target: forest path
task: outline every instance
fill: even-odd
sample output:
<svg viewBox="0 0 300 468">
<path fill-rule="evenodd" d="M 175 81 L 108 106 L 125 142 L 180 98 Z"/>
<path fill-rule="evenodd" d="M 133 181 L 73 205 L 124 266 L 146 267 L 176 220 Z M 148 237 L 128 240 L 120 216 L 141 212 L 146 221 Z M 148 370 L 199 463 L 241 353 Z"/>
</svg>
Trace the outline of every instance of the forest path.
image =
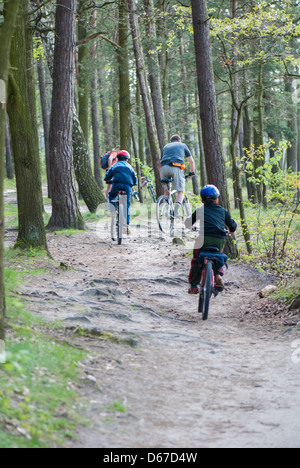
<svg viewBox="0 0 300 468">
<path fill-rule="evenodd" d="M 20 291 L 30 310 L 37 313 L 47 321 L 60 320 L 67 328 L 53 331 L 54 338 L 88 350 L 88 357 L 81 365 L 83 377 L 79 390 L 83 404 L 77 409 L 90 425 L 78 428 L 77 441 L 68 443 L 68 447 L 135 447 L 179 448 L 214 447 L 300 447 L 300 363 L 292 359 L 294 351 L 293 344 L 299 336 L 299 330 L 249 312 L 258 300 L 257 292 L 271 280 L 267 276 L 242 265 L 230 264 L 225 277 L 226 291 L 213 300 L 208 321 L 203 322 L 197 311 L 198 298 L 187 294 L 190 258 L 183 256 L 180 247 L 173 246 L 156 238 L 145 239 L 130 237 L 119 247 L 108 239 L 100 239 L 93 230 L 72 235 L 64 234 L 48 234 L 49 249 L 56 262 L 45 262 L 46 271 L 22 285 Z M 72 266 L 70 270 L 61 269 L 59 262 Z M 12 237 L 7 239 L 7 245 L 11 245 Z"/>
</svg>

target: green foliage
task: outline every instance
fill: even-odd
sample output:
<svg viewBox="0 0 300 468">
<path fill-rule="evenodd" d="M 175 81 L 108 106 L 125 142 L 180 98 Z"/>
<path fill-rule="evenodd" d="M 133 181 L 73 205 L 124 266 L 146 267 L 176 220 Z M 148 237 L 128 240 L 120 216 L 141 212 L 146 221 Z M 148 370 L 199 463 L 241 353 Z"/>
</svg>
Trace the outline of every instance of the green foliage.
<svg viewBox="0 0 300 468">
<path fill-rule="evenodd" d="M 20 272 L 7 268 L 5 274 L 8 330 L 6 340 L 6 363 L 0 366 L 0 447 L 5 448 L 43 448 L 61 446 L 67 438 L 71 436 L 78 421 L 77 412 L 74 408 L 74 404 L 78 403 L 74 383 L 78 375 L 77 362 L 84 357 L 84 353 L 68 346 L 64 343 L 55 342 L 51 337 L 50 330 L 43 332 L 43 321 L 28 312 L 19 298 L 15 293 L 21 280 Z"/>
<path fill-rule="evenodd" d="M 300 30 L 300 26 L 295 20 L 295 12 L 291 4 L 290 0 L 286 0 L 277 5 L 271 4 L 267 1 L 261 1 L 253 6 L 251 10 L 235 18 L 211 18 L 211 30 L 212 36 L 220 37 L 231 45 L 235 44 L 235 51 L 238 56 L 238 66 L 243 66 L 273 60 L 277 63 L 285 63 L 289 62 L 295 66 L 300 65 L 300 59 L 291 48 L 290 44 L 290 40 L 295 37 L 299 37 Z M 253 49 L 253 41 L 257 44 L 257 40 L 266 41 L 272 41 L 273 48 L 264 47 L 265 43 L 261 42 L 260 47 L 256 50 Z M 279 53 L 274 54 L 274 50 L 275 44 Z M 246 37 L 249 42 L 244 42 Z M 224 62 L 224 66 L 229 63 Z"/>
<path fill-rule="evenodd" d="M 45 55 L 44 46 L 40 37 L 33 37 L 33 53 L 34 59 L 45 59 Z"/>
<path fill-rule="evenodd" d="M 123 406 L 119 400 L 116 401 L 107 406 L 107 409 L 111 410 L 113 412 L 119 412 L 123 413 L 127 411 L 125 407 Z"/>
<path fill-rule="evenodd" d="M 255 216 L 256 224 L 255 229 L 257 243 L 262 242 L 263 247 L 267 256 L 273 258 L 284 257 L 291 232 L 292 223 L 297 215 L 299 216 L 299 197 L 297 194 L 300 188 L 300 175 L 289 170 L 284 170 L 281 165 L 283 158 L 283 154 L 287 149 L 290 143 L 283 141 L 275 148 L 274 141 L 270 141 L 257 148 L 253 146 L 249 149 L 245 151 L 244 165 L 245 171 L 250 177 L 248 179 L 258 185 L 264 184 L 267 188 L 267 196 L 268 210 L 262 209 L 258 203 L 255 207 Z M 264 160 L 265 153 L 271 149 L 274 155 L 257 168 L 254 161 L 258 159 Z"/>
</svg>

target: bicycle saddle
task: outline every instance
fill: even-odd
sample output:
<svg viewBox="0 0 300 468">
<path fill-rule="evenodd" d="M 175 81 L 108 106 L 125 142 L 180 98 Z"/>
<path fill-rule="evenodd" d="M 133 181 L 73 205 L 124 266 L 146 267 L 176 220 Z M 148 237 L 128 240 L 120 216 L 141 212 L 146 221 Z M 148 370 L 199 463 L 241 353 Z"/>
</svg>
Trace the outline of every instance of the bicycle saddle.
<svg viewBox="0 0 300 468">
<path fill-rule="evenodd" d="M 161 179 L 161 183 L 163 183 L 167 184 L 173 182 L 173 178 L 163 178 L 165 179 Z"/>
<path fill-rule="evenodd" d="M 205 252 L 220 252 L 220 251 L 217 247 L 209 246 L 205 246 L 202 251 L 202 253 Z"/>
</svg>

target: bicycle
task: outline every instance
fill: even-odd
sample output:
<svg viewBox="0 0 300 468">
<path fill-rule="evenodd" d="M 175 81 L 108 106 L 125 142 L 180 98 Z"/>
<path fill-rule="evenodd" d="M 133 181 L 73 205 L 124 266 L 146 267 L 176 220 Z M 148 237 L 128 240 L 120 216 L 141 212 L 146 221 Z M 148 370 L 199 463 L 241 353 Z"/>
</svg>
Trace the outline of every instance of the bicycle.
<svg viewBox="0 0 300 468">
<path fill-rule="evenodd" d="M 170 234 L 172 238 L 174 235 L 175 213 L 174 205 L 177 192 L 176 190 L 171 191 L 171 186 L 174 178 L 166 178 L 161 180 L 161 183 L 168 185 L 169 196 L 163 195 L 158 198 L 156 206 L 156 215 L 158 224 L 160 231 L 166 234 Z M 179 208 L 178 217 L 180 219 L 191 216 L 191 209 L 189 201 L 186 195 L 185 195 L 182 203 Z M 186 175 L 185 178 L 186 179 L 191 175 Z"/>
<path fill-rule="evenodd" d="M 153 184 L 151 180 L 146 176 L 142 176 L 141 178 L 142 182 L 141 186 L 142 188 L 146 185 L 147 188 L 151 198 L 156 204 L 156 200 L 157 201 Z M 140 201 L 139 194 L 139 192 L 138 191 L 134 191 L 132 194 L 133 197 L 138 201 Z"/>
<path fill-rule="evenodd" d="M 127 225 L 125 217 L 127 213 L 127 197 L 125 191 L 119 191 L 116 201 L 114 205 L 114 209 L 111 222 L 111 237 L 113 241 L 117 241 L 118 245 L 121 245 L 124 231 L 124 227 Z"/>
<path fill-rule="evenodd" d="M 215 271 L 217 270 L 226 263 L 228 257 L 224 254 L 216 247 L 209 246 L 205 246 L 199 255 L 199 267 L 201 270 L 200 291 L 199 296 L 198 312 L 202 314 L 202 319 L 207 321 L 208 316 L 210 301 L 212 294 L 216 297 L 220 291 L 216 288 L 215 281 Z M 229 235 L 228 231 L 226 235 Z"/>
</svg>

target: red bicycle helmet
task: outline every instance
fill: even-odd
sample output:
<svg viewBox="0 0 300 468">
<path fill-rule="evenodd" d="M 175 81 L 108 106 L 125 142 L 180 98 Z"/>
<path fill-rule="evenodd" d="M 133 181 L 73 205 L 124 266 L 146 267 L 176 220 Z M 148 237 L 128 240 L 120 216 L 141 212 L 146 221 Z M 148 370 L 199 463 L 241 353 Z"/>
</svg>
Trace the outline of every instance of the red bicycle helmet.
<svg viewBox="0 0 300 468">
<path fill-rule="evenodd" d="M 125 150 L 120 150 L 122 151 L 118 152 L 117 156 L 118 160 L 129 160 L 130 158 L 130 153 Z"/>
</svg>

